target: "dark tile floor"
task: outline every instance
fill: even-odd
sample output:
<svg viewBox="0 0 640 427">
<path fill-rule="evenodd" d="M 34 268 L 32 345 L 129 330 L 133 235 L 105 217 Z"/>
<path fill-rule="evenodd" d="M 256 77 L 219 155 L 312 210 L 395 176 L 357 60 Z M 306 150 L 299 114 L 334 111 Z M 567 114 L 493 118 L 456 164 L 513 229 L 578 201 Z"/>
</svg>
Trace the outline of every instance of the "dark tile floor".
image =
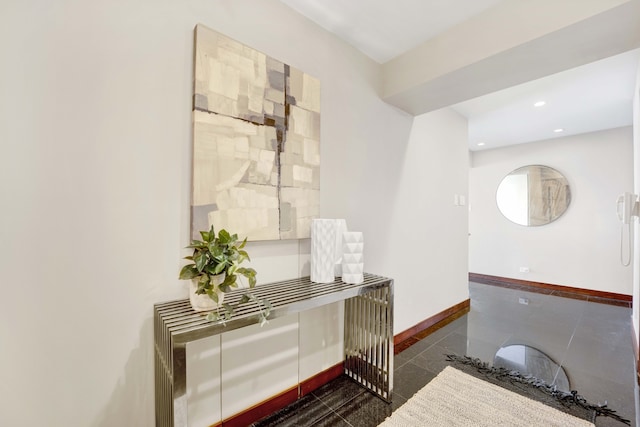
<svg viewBox="0 0 640 427">
<path fill-rule="evenodd" d="M 376 426 L 439 373 L 447 364 L 443 355 L 450 353 L 475 357 L 492 363 L 499 348 L 516 344 L 532 347 L 545 354 L 563 368 L 574 390 L 593 403 L 605 403 L 636 425 L 636 408 L 638 400 L 631 335 L 631 308 L 555 296 L 551 293 L 543 294 L 474 283 L 470 283 L 471 309 L 469 313 L 426 336 L 411 340 L 412 345 L 395 355 L 393 403 L 387 404 L 347 378 L 341 377 L 308 395 L 289 407 L 258 422 L 254 426 L 346 426 L 361 427 Z M 612 419 L 599 417 L 596 423 L 597 427 L 618 426 L 624 425 Z"/>
</svg>

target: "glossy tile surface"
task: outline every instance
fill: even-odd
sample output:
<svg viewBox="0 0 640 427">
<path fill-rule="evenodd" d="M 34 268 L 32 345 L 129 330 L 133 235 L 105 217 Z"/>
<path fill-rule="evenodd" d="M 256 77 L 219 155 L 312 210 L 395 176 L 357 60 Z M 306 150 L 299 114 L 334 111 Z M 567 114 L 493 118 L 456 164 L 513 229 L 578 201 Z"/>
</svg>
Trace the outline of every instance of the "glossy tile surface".
<svg viewBox="0 0 640 427">
<path fill-rule="evenodd" d="M 427 336 L 413 337 L 402 345 L 403 350 L 395 356 L 394 388 L 393 403 L 387 404 L 347 378 L 341 377 L 315 391 L 289 407 L 258 422 L 254 426 L 376 426 L 438 374 L 447 364 L 443 355 L 451 353 L 477 357 L 492 364 L 501 346 L 522 345 L 534 348 L 545 354 L 565 371 L 570 383 L 570 387 L 592 403 L 605 403 L 636 426 L 637 389 L 631 335 L 631 309 L 627 307 L 601 304 L 584 300 L 566 298 L 547 293 L 532 293 L 525 290 L 470 283 L 471 311 Z M 615 420 L 599 417 L 595 426 L 624 426 Z"/>
</svg>

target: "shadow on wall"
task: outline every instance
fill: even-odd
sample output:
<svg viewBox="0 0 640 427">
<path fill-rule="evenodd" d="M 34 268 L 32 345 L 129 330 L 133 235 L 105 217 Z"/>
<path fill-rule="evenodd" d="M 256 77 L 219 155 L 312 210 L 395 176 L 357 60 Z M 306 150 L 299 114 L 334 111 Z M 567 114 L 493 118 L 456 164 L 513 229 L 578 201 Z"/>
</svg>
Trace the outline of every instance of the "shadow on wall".
<svg viewBox="0 0 640 427">
<path fill-rule="evenodd" d="M 149 316 L 144 322 L 141 329 L 138 343 L 131 353 L 125 366 L 123 375 L 119 378 L 106 406 L 97 417 L 91 427 L 136 426 L 152 425 L 154 418 L 153 410 L 154 406 L 153 349 L 152 341 L 153 337 L 153 317 Z M 95 369 L 100 368 L 99 363 Z"/>
</svg>

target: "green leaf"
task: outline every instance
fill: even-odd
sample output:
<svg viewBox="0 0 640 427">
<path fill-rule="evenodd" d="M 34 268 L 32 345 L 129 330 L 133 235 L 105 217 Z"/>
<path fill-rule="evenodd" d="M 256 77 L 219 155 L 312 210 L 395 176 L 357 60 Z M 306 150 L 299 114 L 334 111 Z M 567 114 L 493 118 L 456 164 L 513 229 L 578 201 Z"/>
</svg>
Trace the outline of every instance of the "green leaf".
<svg viewBox="0 0 640 427">
<path fill-rule="evenodd" d="M 251 268 L 238 268 L 237 273 L 242 275 L 248 279 L 250 288 L 256 287 L 255 286 L 257 282 L 256 279 L 256 274 L 257 274 L 255 270 Z"/>
<path fill-rule="evenodd" d="M 210 242 L 214 237 L 215 239 L 215 234 L 213 226 L 212 225 L 209 231 L 201 231 L 199 232 L 204 242 Z"/>
<path fill-rule="evenodd" d="M 247 242 L 247 239 L 246 236 L 242 243 L 238 246 L 238 249 L 243 249 L 245 246 Z"/>
<path fill-rule="evenodd" d="M 185 265 L 181 270 L 179 275 L 179 279 L 183 280 L 187 280 L 192 279 L 198 276 L 199 273 L 195 265 L 191 264 L 187 265 Z"/>
<path fill-rule="evenodd" d="M 208 294 L 211 299 L 217 303 L 219 303 L 219 297 L 217 293 L 215 291 L 211 290 Z"/>
<path fill-rule="evenodd" d="M 199 275 L 198 278 L 198 287 L 203 289 L 207 289 L 209 286 L 209 279 L 207 275 Z"/>
<path fill-rule="evenodd" d="M 247 294 L 243 294 L 239 302 L 239 304 L 244 304 L 250 301 L 250 299 L 248 295 Z"/>
<path fill-rule="evenodd" d="M 262 299 L 261 302 L 265 308 L 264 311 L 264 316 L 268 317 L 271 312 L 273 308 L 269 300 L 265 298 L 266 299 Z"/>
<path fill-rule="evenodd" d="M 191 244 L 188 246 L 186 247 L 189 248 L 204 248 L 207 246 L 206 243 L 198 240 L 192 240 Z"/>
<path fill-rule="evenodd" d="M 213 274 L 216 275 L 220 274 L 225 270 L 226 264 L 224 263 L 220 263 L 216 265 L 213 271 Z"/>
<path fill-rule="evenodd" d="M 243 267 L 242 267 L 238 269 L 238 272 L 240 272 L 246 277 L 254 276 L 255 277 L 257 273 L 253 268 Z"/>
<path fill-rule="evenodd" d="M 232 238 L 228 232 L 225 229 L 220 230 L 218 237 L 219 236 L 220 243 L 223 245 L 227 245 L 228 243 L 232 242 Z"/>
<path fill-rule="evenodd" d="M 194 259 L 195 265 L 198 271 L 202 272 L 207 263 L 208 259 L 207 255 L 205 253 L 199 252 L 198 253 L 194 255 Z"/>
<path fill-rule="evenodd" d="M 207 314 L 206 319 L 210 321 L 218 321 L 219 319 L 219 314 L 216 312 L 211 312 Z"/>
<path fill-rule="evenodd" d="M 214 258 L 220 256 L 224 254 L 224 249 L 216 244 L 216 242 L 211 242 L 207 247 L 207 248 Z"/>
<path fill-rule="evenodd" d="M 228 268 L 226 273 L 229 275 L 234 275 L 235 273 L 238 269 L 238 265 L 234 263 Z"/>
<path fill-rule="evenodd" d="M 236 283 L 237 277 L 238 276 L 234 275 L 228 274 L 223 282 L 220 286 L 231 286 Z"/>
<path fill-rule="evenodd" d="M 245 251 L 244 250 L 240 250 L 238 251 L 239 257 L 238 263 L 242 263 L 245 260 L 250 260 L 249 254 Z"/>
<path fill-rule="evenodd" d="M 225 308 L 226 312 L 230 314 L 234 314 L 235 312 L 234 308 L 228 303 L 224 303 L 223 306 Z"/>
</svg>

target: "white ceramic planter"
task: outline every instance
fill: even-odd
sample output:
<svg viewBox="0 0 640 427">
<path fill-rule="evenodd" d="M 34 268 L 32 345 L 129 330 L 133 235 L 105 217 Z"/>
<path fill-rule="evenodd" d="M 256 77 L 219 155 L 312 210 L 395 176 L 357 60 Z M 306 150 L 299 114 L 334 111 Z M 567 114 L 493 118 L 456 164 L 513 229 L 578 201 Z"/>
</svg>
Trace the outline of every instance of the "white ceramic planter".
<svg viewBox="0 0 640 427">
<path fill-rule="evenodd" d="M 364 282 L 363 275 L 364 270 L 363 255 L 363 232 L 344 232 L 343 235 L 342 274 L 342 282 L 353 284 L 358 284 Z"/>
<path fill-rule="evenodd" d="M 311 238 L 310 281 L 317 283 L 329 283 L 333 282 L 335 278 L 336 248 L 336 222 L 332 219 L 313 219 L 311 226 Z"/>
<path fill-rule="evenodd" d="M 335 277 L 342 277 L 342 265 L 343 243 L 343 233 L 348 231 L 347 224 L 345 219 L 335 219 L 335 229 L 336 227 L 335 236 L 336 245 L 335 254 Z"/>
<path fill-rule="evenodd" d="M 195 294 L 198 287 L 196 279 L 192 279 L 190 283 L 190 302 L 193 309 L 200 312 L 205 311 L 213 311 L 224 302 L 224 293 L 220 292 L 218 295 L 219 300 L 217 303 L 206 294 Z M 225 273 L 212 277 L 215 289 L 218 289 L 219 285 L 222 284 L 225 278 Z"/>
</svg>

